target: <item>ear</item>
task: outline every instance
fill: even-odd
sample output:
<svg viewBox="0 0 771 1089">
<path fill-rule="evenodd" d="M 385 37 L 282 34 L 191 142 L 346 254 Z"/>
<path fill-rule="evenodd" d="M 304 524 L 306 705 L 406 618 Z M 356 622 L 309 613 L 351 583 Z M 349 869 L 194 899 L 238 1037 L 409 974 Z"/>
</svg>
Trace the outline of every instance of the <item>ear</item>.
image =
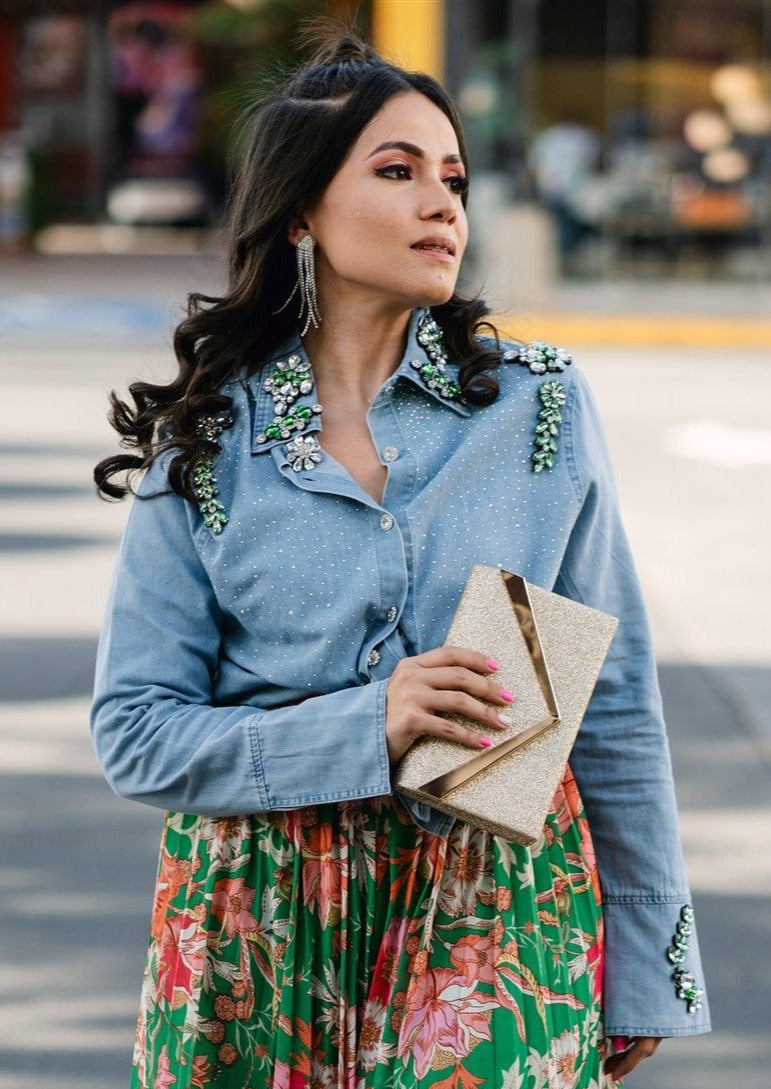
<svg viewBox="0 0 771 1089">
<path fill-rule="evenodd" d="M 304 216 L 299 214 L 290 218 L 287 235 L 289 243 L 295 246 L 300 242 L 303 236 L 309 233 L 310 228 Z"/>
</svg>

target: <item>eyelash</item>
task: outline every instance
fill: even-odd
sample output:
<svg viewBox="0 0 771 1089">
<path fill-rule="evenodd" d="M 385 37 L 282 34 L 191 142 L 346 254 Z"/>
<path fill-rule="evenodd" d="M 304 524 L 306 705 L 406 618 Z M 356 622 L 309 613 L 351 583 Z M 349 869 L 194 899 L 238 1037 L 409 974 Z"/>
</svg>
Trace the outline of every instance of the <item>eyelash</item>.
<svg viewBox="0 0 771 1089">
<path fill-rule="evenodd" d="M 391 178 L 395 180 L 410 180 L 411 176 L 411 168 L 405 164 L 396 163 L 386 165 L 375 170 L 375 174 L 380 177 Z M 449 184 L 450 191 L 459 196 L 463 197 L 468 193 L 469 185 L 468 181 L 463 175 L 451 175 L 446 180 Z"/>
</svg>

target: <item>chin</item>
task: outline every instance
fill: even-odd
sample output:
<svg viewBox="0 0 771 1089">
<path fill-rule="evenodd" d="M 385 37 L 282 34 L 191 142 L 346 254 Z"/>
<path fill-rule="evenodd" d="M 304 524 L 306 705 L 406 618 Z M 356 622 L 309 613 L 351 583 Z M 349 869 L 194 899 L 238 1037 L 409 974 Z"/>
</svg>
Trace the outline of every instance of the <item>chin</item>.
<svg viewBox="0 0 771 1089">
<path fill-rule="evenodd" d="M 450 282 L 446 282 L 443 284 L 435 284 L 427 287 L 421 295 L 420 301 L 415 304 L 417 306 L 423 306 L 428 307 L 442 305 L 448 302 L 452 297 L 455 291 L 457 282 L 455 278 Z"/>
</svg>

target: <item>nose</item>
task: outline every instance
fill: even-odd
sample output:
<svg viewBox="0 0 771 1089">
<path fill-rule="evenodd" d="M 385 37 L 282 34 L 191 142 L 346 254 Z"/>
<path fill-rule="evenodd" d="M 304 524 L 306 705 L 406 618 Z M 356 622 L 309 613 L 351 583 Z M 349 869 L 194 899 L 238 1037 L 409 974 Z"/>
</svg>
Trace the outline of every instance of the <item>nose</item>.
<svg viewBox="0 0 771 1089">
<path fill-rule="evenodd" d="M 458 213 L 457 200 L 449 190 L 443 180 L 438 177 L 426 182 L 426 190 L 422 203 L 421 220 L 445 222 L 451 224 L 455 222 Z"/>
</svg>

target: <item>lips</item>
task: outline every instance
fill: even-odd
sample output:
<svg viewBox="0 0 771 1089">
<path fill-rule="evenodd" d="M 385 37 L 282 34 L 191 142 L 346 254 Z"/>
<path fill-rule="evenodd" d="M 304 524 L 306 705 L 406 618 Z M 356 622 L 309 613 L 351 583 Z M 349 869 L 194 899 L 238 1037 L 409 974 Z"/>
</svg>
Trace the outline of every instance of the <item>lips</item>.
<svg viewBox="0 0 771 1089">
<path fill-rule="evenodd" d="M 456 250 L 454 242 L 441 236 L 428 236 L 411 245 L 411 249 L 427 252 L 433 252 L 449 256 L 454 258 Z"/>
</svg>

